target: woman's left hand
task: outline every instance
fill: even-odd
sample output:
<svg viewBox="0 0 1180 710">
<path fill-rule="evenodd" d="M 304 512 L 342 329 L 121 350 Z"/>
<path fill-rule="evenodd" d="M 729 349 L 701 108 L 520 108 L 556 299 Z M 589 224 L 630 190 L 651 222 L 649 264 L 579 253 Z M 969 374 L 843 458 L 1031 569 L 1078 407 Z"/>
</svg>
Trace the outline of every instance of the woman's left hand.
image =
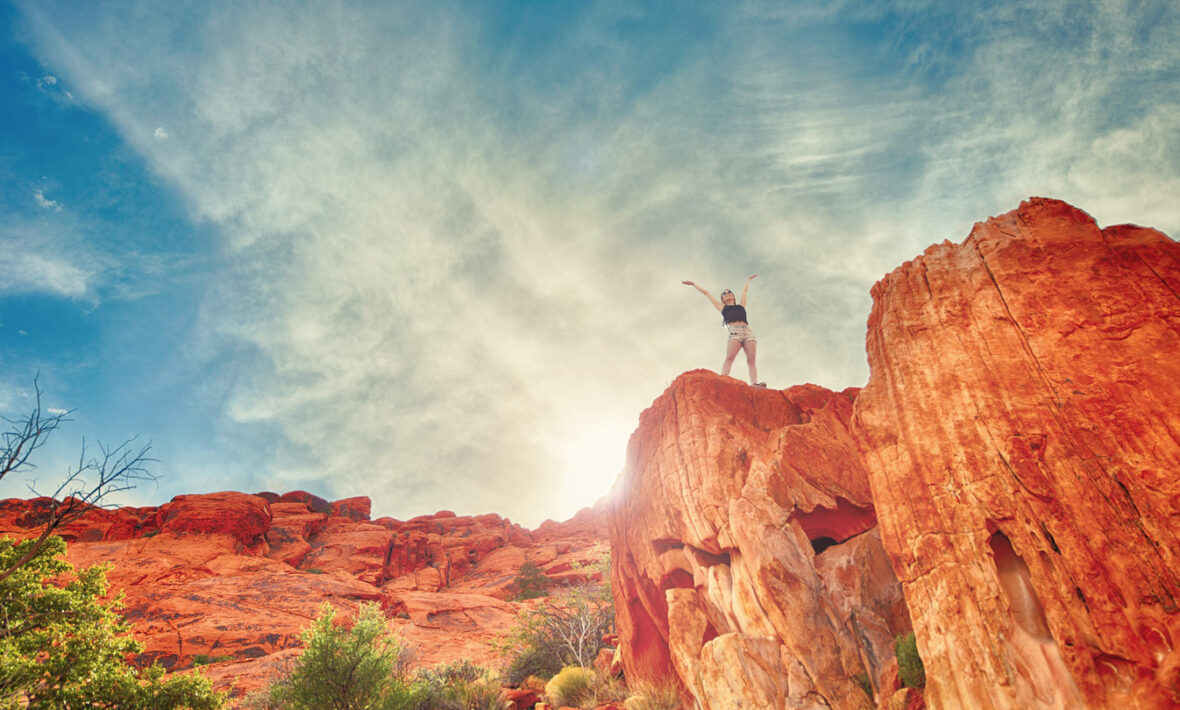
<svg viewBox="0 0 1180 710">
<path fill-rule="evenodd" d="M 751 280 L 757 277 L 758 275 L 759 274 L 754 274 L 750 276 L 749 276 L 747 280 Z"/>
</svg>

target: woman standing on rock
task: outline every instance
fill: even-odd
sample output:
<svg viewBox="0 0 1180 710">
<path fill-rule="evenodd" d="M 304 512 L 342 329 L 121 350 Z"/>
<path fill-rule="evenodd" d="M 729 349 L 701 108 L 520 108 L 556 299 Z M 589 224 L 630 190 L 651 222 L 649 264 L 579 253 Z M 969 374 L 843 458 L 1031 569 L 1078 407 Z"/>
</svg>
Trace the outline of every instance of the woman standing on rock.
<svg viewBox="0 0 1180 710">
<path fill-rule="evenodd" d="M 689 280 L 682 281 L 684 284 L 692 286 L 706 296 L 710 301 L 723 314 L 723 321 L 729 333 L 726 354 L 721 374 L 728 377 L 734 361 L 739 351 L 745 350 L 751 384 L 760 387 L 766 387 L 766 383 L 757 381 L 756 359 L 756 338 L 749 326 L 745 308 L 750 282 L 757 274 L 747 277 L 740 303 L 736 303 L 734 293 L 728 289 L 722 290 L 720 301 L 705 289 Z"/>
</svg>

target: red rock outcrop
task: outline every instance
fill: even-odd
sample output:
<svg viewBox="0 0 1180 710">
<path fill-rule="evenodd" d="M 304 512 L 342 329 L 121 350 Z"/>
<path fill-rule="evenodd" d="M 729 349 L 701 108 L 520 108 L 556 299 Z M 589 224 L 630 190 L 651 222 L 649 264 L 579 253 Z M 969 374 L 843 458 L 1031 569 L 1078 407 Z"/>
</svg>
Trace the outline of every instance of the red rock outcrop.
<svg viewBox="0 0 1180 710">
<path fill-rule="evenodd" d="M 871 378 L 856 403 L 856 427 L 862 437 L 883 541 L 905 590 L 927 675 L 926 696 L 932 707 L 1026 708 L 1077 707 L 1163 708 L 1180 706 L 1180 476 L 1180 245 L 1158 231 L 1126 225 L 1100 229 L 1090 216 L 1060 201 L 1033 198 L 1012 212 L 976 225 L 964 243 L 935 245 L 876 284 L 867 341 Z"/>
<path fill-rule="evenodd" d="M 403 522 L 388 517 L 372 521 L 367 497 L 331 502 L 302 491 L 282 495 L 227 493 L 180 496 L 157 508 L 87 509 L 84 515 L 58 530 L 69 544 L 67 559 L 76 566 L 110 563 L 111 594 L 125 593 L 124 613 L 145 648 L 140 660 L 178 669 L 205 662 L 216 687 L 238 698 L 273 681 L 298 651 L 300 636 L 324 602 L 331 602 L 348 617 L 367 601 L 381 604 L 391 626 L 414 650 L 422 667 L 464 659 L 491 667 L 501 663 L 490 642 L 510 629 L 522 604 L 508 601 L 512 581 L 525 561 L 535 561 L 556 584 L 573 574 L 574 563 L 590 561 L 606 540 L 591 533 L 604 527 L 602 510 L 586 509 L 568 523 L 548 523 L 543 540 L 498 515 L 458 516 L 449 510 Z M 23 538 L 39 533 L 52 501 L 0 500 L 0 534 Z"/>
<path fill-rule="evenodd" d="M 674 674 L 700 709 L 828 707 L 858 710 L 871 701 L 855 678 L 862 673 L 877 686 L 890 674 L 893 636 L 910 629 L 904 601 L 877 534 L 867 475 L 848 427 L 857 390 L 838 393 L 810 385 L 780 391 L 752 388 L 739 381 L 700 370 L 681 375 L 642 417 L 628 449 L 626 466 L 614 492 L 615 504 L 610 516 L 613 585 L 621 654 L 628 679 L 660 680 Z"/>
<path fill-rule="evenodd" d="M 850 678 L 865 668 L 881 707 L 986 708 L 1180 708 L 1180 427 L 1180 246 L 1156 230 L 1127 226 L 1099 229 L 1091 217 L 1059 201 L 1032 198 L 1016 211 L 977 225 L 964 243 L 935 245 L 876 284 L 867 340 L 871 377 L 864 391 L 838 394 L 810 386 L 768 393 L 699 371 L 681 376 L 641 417 L 617 491 L 610 529 L 621 652 L 629 679 L 677 675 L 698 707 L 856 707 L 868 700 Z M 928 677 L 925 694 L 899 689 L 891 637 L 911 624 L 910 614 Z"/>
</svg>

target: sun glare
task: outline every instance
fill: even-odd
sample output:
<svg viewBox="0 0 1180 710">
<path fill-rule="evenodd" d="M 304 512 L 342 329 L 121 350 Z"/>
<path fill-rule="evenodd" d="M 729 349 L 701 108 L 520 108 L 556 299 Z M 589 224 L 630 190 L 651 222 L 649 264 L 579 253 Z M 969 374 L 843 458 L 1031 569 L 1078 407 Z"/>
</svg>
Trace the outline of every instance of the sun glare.
<svg viewBox="0 0 1180 710">
<path fill-rule="evenodd" d="M 558 493 L 558 519 L 568 518 L 582 508 L 591 505 L 609 492 L 623 466 L 627 442 L 633 426 L 607 424 L 596 422 L 570 428 L 569 434 L 564 438 L 559 454 L 564 466 Z"/>
</svg>

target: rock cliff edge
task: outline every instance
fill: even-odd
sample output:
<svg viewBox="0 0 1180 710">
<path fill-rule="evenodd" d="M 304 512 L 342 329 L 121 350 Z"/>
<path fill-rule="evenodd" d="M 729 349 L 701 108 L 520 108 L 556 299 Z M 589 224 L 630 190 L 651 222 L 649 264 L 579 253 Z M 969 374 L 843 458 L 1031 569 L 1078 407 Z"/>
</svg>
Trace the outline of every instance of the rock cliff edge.
<svg viewBox="0 0 1180 710">
<path fill-rule="evenodd" d="M 875 284 L 866 342 L 871 375 L 866 388 L 835 393 L 811 385 L 767 392 L 701 370 L 683 375 L 641 416 L 609 516 L 621 652 L 629 677 L 652 679 L 674 676 L 699 708 L 764 708 L 888 706 L 899 688 L 892 638 L 912 628 L 926 669 L 925 702 L 936 708 L 1159 708 L 1180 706 L 1180 475 L 1180 246 L 1159 231 L 1126 225 L 1100 229 L 1089 215 L 1060 201 L 1034 197 L 1010 213 L 977 224 L 964 242 L 938 244 Z"/>
</svg>

